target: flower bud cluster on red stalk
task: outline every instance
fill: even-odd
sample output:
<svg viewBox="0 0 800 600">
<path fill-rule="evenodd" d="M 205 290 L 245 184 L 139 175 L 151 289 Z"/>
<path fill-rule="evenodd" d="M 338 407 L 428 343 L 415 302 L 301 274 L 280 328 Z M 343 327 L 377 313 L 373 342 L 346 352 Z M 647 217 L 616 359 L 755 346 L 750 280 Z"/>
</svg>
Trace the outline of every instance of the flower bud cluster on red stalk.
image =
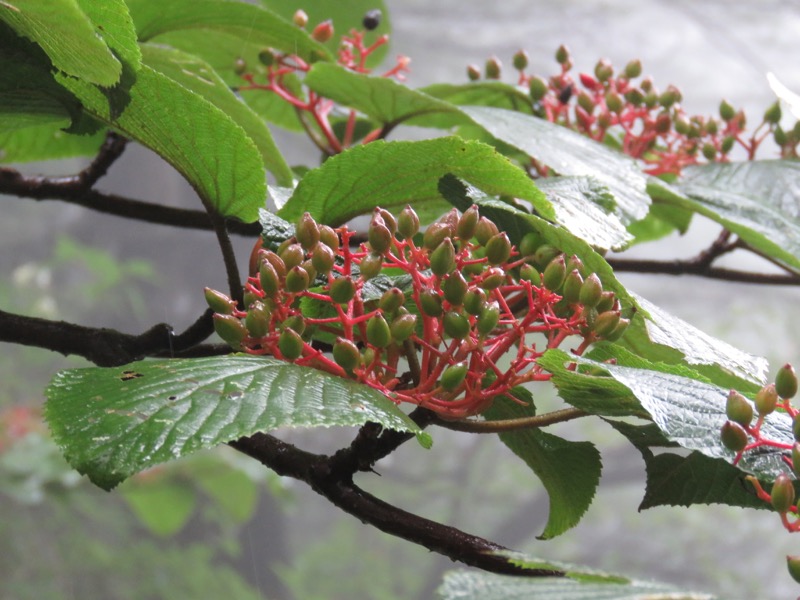
<svg viewBox="0 0 800 600">
<path fill-rule="evenodd" d="M 529 93 L 534 113 L 550 121 L 564 125 L 599 141 L 605 141 L 609 135 L 618 140 L 623 152 L 644 162 L 649 174 L 679 174 L 684 167 L 706 161 L 726 162 L 735 145 L 743 148 L 751 161 L 762 142 L 772 133 L 783 157 L 797 156 L 797 147 L 800 142 L 800 124 L 788 132 L 780 128 L 781 111 L 778 103 L 767 109 L 760 124 L 749 137 L 744 135 L 745 115 L 723 100 L 718 117 L 688 116 L 681 105 L 682 93 L 672 85 L 660 92 L 649 77 L 642 78 L 642 66 L 640 60 L 631 60 L 618 73 L 606 58 L 598 61 L 592 74 L 580 73 L 576 80 L 571 71 L 573 64 L 568 48 L 562 45 L 556 50 L 555 57 L 561 71 L 547 79 L 526 73 L 528 62 L 526 53 L 521 50 L 514 54 L 512 62 L 519 75 L 517 84 Z M 500 60 L 492 56 L 486 63 L 485 74 L 487 79 L 500 79 Z M 471 81 L 480 80 L 480 69 L 468 67 L 468 76 Z M 547 169 L 533 162 L 532 167 L 542 175 L 547 175 Z"/>
<path fill-rule="evenodd" d="M 578 257 L 566 257 L 530 232 L 521 241 L 522 254 L 475 206 L 461 214 L 454 209 L 418 235 L 419 218 L 409 205 L 396 218 L 386 210 L 376 209 L 368 226 L 367 242 L 353 247 L 353 233 L 344 226 L 336 230 L 317 224 L 308 212 L 297 222 L 295 235 L 273 251 L 257 247 L 252 273 L 244 287 L 247 308 L 241 311 L 222 293 L 206 289 L 207 302 L 218 313 L 213 316 L 218 334 L 235 349 L 256 355 L 268 355 L 359 381 L 380 391 L 393 401 L 421 405 L 453 419 L 483 412 L 497 396 L 507 395 L 517 385 L 551 378 L 535 361 L 548 349 L 558 347 L 569 338 L 578 339 L 572 351 L 580 356 L 594 341 L 619 339 L 628 324 L 612 291 L 604 291 L 597 275 L 585 272 Z M 571 280 L 579 285 L 576 297 L 568 300 L 564 295 L 567 264 L 572 269 Z M 335 340 L 332 349 L 315 344 L 314 340 Z"/>
<path fill-rule="evenodd" d="M 300 118 L 305 121 L 310 117 L 321 132 L 321 138 L 315 133 L 312 137 L 313 141 L 328 154 L 336 154 L 353 145 L 357 112 L 351 109 L 348 114 L 345 130 L 340 140 L 334 132 L 329 118 L 335 103 L 311 90 L 298 91 L 294 80 L 286 80 L 291 76 L 300 76 L 310 70 L 311 65 L 297 55 L 284 53 L 271 48 L 264 48 L 259 54 L 259 65 L 247 65 L 241 57 L 234 60 L 234 70 L 246 83 L 237 89 L 241 91 L 261 90 L 273 93 L 297 109 Z M 347 69 L 359 73 L 367 74 L 371 72 L 366 63 L 371 54 L 388 42 L 388 34 L 379 35 L 370 45 L 364 40 L 368 32 L 354 29 L 341 37 L 338 54 L 338 63 Z M 333 21 L 327 20 L 314 26 L 309 34 L 317 42 L 326 43 L 336 34 Z M 383 73 L 382 77 L 404 80 L 410 61 L 408 57 L 398 56 L 394 66 Z M 380 19 L 379 11 L 368 11 L 364 19 L 365 29 L 377 27 Z M 293 23 L 302 29 L 308 25 L 308 17 L 301 9 L 293 15 Z M 377 138 L 382 130 L 376 129 L 362 138 L 361 143 L 367 143 Z"/>
</svg>

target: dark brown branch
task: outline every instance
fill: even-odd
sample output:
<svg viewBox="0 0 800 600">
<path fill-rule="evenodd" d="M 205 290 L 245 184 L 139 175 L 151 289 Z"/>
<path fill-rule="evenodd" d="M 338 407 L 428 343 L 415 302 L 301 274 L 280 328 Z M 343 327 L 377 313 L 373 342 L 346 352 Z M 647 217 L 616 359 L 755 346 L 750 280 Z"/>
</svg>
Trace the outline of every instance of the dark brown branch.
<svg viewBox="0 0 800 600">
<path fill-rule="evenodd" d="M 129 140 L 113 132 L 108 132 L 104 141 L 97 155 L 92 161 L 88 167 L 75 176 L 76 184 L 87 189 L 91 188 L 99 179 L 106 175 L 107 171 L 112 165 L 122 154 Z"/>
<path fill-rule="evenodd" d="M 79 175 L 67 177 L 58 177 L 26 176 L 13 169 L 2 167 L 0 171 L 0 193 L 41 201 L 48 200 L 59 200 L 87 208 L 102 213 L 145 222 L 189 229 L 214 230 L 213 223 L 205 211 L 170 207 L 97 191 L 81 183 Z M 226 223 L 229 231 L 237 235 L 256 236 L 261 231 L 259 223 L 243 223 L 229 218 Z"/>
<path fill-rule="evenodd" d="M 79 355 L 99 366 L 109 367 L 125 364 L 148 356 L 163 355 L 172 356 L 198 344 L 214 332 L 210 308 L 181 334 L 174 336 L 172 327 L 163 323 L 155 325 L 140 335 L 127 334 L 112 329 L 88 327 L 71 323 L 13 314 L 0 310 L 0 341 L 42 348 L 68 355 Z"/>
<path fill-rule="evenodd" d="M 756 273 L 736 270 L 719 267 L 713 267 L 697 263 L 692 260 L 676 260 L 668 261 L 637 259 L 626 259 L 608 258 L 608 262 L 615 271 L 672 275 L 694 275 L 712 279 L 717 279 L 726 281 L 767 285 L 784 285 L 793 286 L 800 285 L 800 276 L 793 274 L 776 274 Z"/>
<path fill-rule="evenodd" d="M 539 428 L 584 417 L 590 414 L 575 408 L 567 408 L 538 415 L 522 418 L 491 421 L 461 420 L 450 421 L 438 418 L 433 423 L 438 426 L 456 431 L 474 433 L 500 433 L 525 429 Z"/>
<path fill-rule="evenodd" d="M 280 475 L 292 477 L 305 482 L 336 506 L 365 523 L 373 526 L 388 534 L 407 540 L 470 566 L 496 573 L 535 576 L 563 576 L 563 572 L 546 570 L 527 570 L 510 563 L 508 559 L 495 553 L 508 550 L 502 546 L 481 538 L 402 510 L 375 497 L 361 489 L 352 482 L 350 473 L 336 470 L 336 462 L 327 456 L 310 454 L 262 432 L 230 443 L 232 447 L 257 460 Z"/>
</svg>

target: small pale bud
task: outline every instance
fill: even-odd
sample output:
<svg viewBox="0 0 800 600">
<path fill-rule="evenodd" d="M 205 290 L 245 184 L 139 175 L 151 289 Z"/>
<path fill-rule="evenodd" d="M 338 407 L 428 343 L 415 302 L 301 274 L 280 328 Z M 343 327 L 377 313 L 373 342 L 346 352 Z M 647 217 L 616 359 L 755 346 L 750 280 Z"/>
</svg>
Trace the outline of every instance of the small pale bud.
<svg viewBox="0 0 800 600">
<path fill-rule="evenodd" d="M 305 260 L 305 252 L 300 244 L 288 244 L 280 253 L 280 257 L 285 265 L 288 273 L 293 267 L 298 266 Z"/>
<path fill-rule="evenodd" d="M 440 222 L 435 222 L 428 226 L 428 227 L 423 235 L 423 246 L 432 252 L 441 245 L 444 240 L 450 236 L 450 228 L 448 224 Z"/>
<path fill-rule="evenodd" d="M 405 302 L 405 296 L 402 290 L 396 287 L 393 287 L 384 292 L 379 301 L 379 307 L 386 313 L 393 313 Z"/>
<path fill-rule="evenodd" d="M 615 330 L 620 321 L 620 312 L 617 310 L 610 310 L 598 314 L 593 325 L 593 329 L 596 335 L 600 337 L 604 337 Z"/>
<path fill-rule="evenodd" d="M 570 58 L 570 54 L 568 48 L 564 45 L 560 45 L 557 49 L 555 54 L 555 58 L 558 63 L 563 65 L 568 62 L 569 62 Z"/>
<path fill-rule="evenodd" d="M 562 296 L 567 304 L 574 304 L 579 302 L 580 294 L 584 281 L 577 269 L 573 269 L 567 276 L 563 285 Z"/>
<path fill-rule="evenodd" d="M 558 291 L 562 286 L 566 278 L 566 264 L 563 253 L 552 260 L 545 269 L 542 276 L 542 281 L 545 287 L 546 288 L 551 291 Z"/>
<path fill-rule="evenodd" d="M 259 279 L 261 287 L 265 294 L 270 298 L 274 298 L 281 286 L 277 272 L 270 261 L 264 259 L 259 268 Z"/>
<path fill-rule="evenodd" d="M 496 267 L 491 267 L 484 272 L 483 277 L 480 284 L 483 289 L 492 290 L 501 286 L 506 280 L 506 274 L 503 269 Z"/>
<path fill-rule="evenodd" d="M 470 81 L 478 81 L 481 77 L 481 71 L 479 66 L 473 64 L 467 65 L 467 76 Z"/>
<path fill-rule="evenodd" d="M 233 300 L 223 293 L 207 287 L 204 290 L 205 299 L 208 305 L 215 313 L 224 314 L 231 314 L 237 305 Z"/>
<path fill-rule="evenodd" d="M 719 107 L 719 113 L 721 118 L 726 122 L 732 120 L 735 116 L 736 112 L 734 107 L 726 100 L 722 100 Z"/>
<path fill-rule="evenodd" d="M 333 302 L 344 304 L 349 302 L 355 296 L 355 285 L 353 281 L 350 277 L 343 277 L 333 280 L 330 285 L 329 294 Z"/>
<path fill-rule="evenodd" d="M 456 228 L 456 234 L 458 238 L 466 241 L 470 239 L 474 236 L 479 216 L 478 206 L 473 205 L 463 213 L 459 219 Z"/>
<path fill-rule="evenodd" d="M 519 245 L 519 251 L 522 257 L 526 257 L 533 256 L 538 248 L 542 245 L 543 239 L 538 232 L 528 232 L 521 238 Z"/>
<path fill-rule="evenodd" d="M 359 350 L 355 344 L 351 341 L 341 337 L 336 340 L 333 346 L 332 352 L 334 361 L 346 371 L 350 372 L 360 363 L 361 357 Z"/>
<path fill-rule="evenodd" d="M 499 231 L 496 225 L 485 217 L 480 217 L 476 225 L 475 236 L 478 242 L 481 246 L 485 246 L 491 238 L 499 233 Z"/>
<path fill-rule="evenodd" d="M 269 330 L 271 315 L 269 310 L 263 302 L 255 301 L 248 309 L 244 322 L 250 336 L 254 338 L 260 338 L 266 336 Z"/>
<path fill-rule="evenodd" d="M 463 275 L 459 271 L 455 271 L 446 277 L 442 285 L 442 289 L 444 294 L 445 299 L 453 305 L 461 305 L 464 300 L 468 287 L 468 285 Z"/>
<path fill-rule="evenodd" d="M 368 240 L 371 247 L 372 251 L 378 254 L 385 254 L 389 249 L 393 240 L 392 232 L 386 225 L 382 216 L 376 211 L 368 227 Z"/>
<path fill-rule="evenodd" d="M 286 276 L 285 285 L 286 291 L 290 293 L 298 293 L 304 291 L 308 288 L 310 278 L 308 272 L 302 267 L 298 265 L 290 269 Z"/>
<path fill-rule="evenodd" d="M 431 290 L 426 290 L 420 293 L 420 308 L 425 315 L 432 317 L 438 317 L 443 313 L 442 298 L 435 292 Z"/>
<path fill-rule="evenodd" d="M 486 303 L 487 296 L 484 290 L 478 288 L 474 288 L 467 291 L 463 299 L 463 306 L 467 313 L 476 316 L 480 314 Z"/>
<path fill-rule="evenodd" d="M 500 79 L 501 75 L 502 65 L 501 61 L 495 57 L 490 57 L 485 64 L 485 75 L 487 79 L 491 79 L 495 80 Z"/>
<path fill-rule="evenodd" d="M 504 263 L 509 259 L 511 252 L 511 244 L 507 235 L 505 232 L 501 232 L 489 239 L 485 245 L 486 251 L 486 257 L 489 263 L 493 265 L 498 265 Z"/>
<path fill-rule="evenodd" d="M 463 383 L 468 372 L 468 366 L 466 362 L 462 362 L 457 364 L 449 366 L 443 371 L 440 382 L 442 388 L 447 391 L 452 391 L 458 388 Z"/>
<path fill-rule="evenodd" d="M 520 49 L 513 55 L 512 62 L 514 68 L 519 71 L 524 71 L 527 67 L 529 63 L 529 56 L 525 50 Z"/>
<path fill-rule="evenodd" d="M 392 322 L 390 325 L 391 337 L 398 342 L 402 342 L 410 337 L 415 332 L 416 328 L 417 316 L 413 314 L 408 313 L 398 315 Z"/>
<path fill-rule="evenodd" d="M 298 9 L 294 14 L 292 20 L 295 25 L 301 28 L 303 28 L 307 25 L 308 21 L 308 15 L 302 9 Z"/>
<path fill-rule="evenodd" d="M 383 265 L 383 255 L 372 253 L 364 257 L 359 264 L 361 277 L 366 281 L 375 277 L 381 272 Z"/>
<path fill-rule="evenodd" d="M 529 97 L 535 102 L 541 101 L 547 93 L 549 89 L 548 83 L 542 77 L 535 76 L 530 79 L 529 86 Z"/>
<path fill-rule="evenodd" d="M 642 65 L 640 59 L 635 59 L 628 62 L 624 69 L 625 78 L 632 79 L 640 76 L 642 72 Z"/>
<path fill-rule="evenodd" d="M 335 262 L 335 252 L 328 245 L 320 243 L 316 246 L 312 254 L 311 263 L 316 271 L 323 274 L 329 274 Z"/>
<path fill-rule="evenodd" d="M 320 242 L 328 247 L 335 252 L 337 251 L 340 245 L 339 237 L 335 230 L 329 226 L 325 225 L 320 225 L 319 228 L 320 238 Z"/>
<path fill-rule="evenodd" d="M 319 227 L 309 212 L 305 212 L 299 221 L 296 227 L 296 236 L 297 240 L 301 245 L 303 249 L 308 250 L 312 249 L 319 242 L 320 236 Z"/>
<path fill-rule="evenodd" d="M 602 283 L 599 278 L 594 272 L 585 279 L 585 280 L 581 288 L 579 296 L 579 302 L 587 307 L 595 307 L 600 300 L 602 293 Z"/>
<path fill-rule="evenodd" d="M 477 319 L 477 329 L 479 334 L 483 336 L 487 335 L 495 329 L 499 321 L 500 313 L 500 308 L 498 302 L 492 302 L 485 305 Z"/>
</svg>

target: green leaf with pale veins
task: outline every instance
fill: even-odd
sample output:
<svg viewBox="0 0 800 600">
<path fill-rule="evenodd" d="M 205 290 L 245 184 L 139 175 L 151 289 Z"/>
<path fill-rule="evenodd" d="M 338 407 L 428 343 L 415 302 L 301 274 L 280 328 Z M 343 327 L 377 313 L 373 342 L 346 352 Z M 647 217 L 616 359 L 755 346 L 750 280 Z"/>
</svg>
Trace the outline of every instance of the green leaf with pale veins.
<svg viewBox="0 0 800 600">
<path fill-rule="evenodd" d="M 547 524 L 539 539 L 550 539 L 563 533 L 577 524 L 592 502 L 599 482 L 602 466 L 599 452 L 593 443 L 569 441 L 536 428 L 499 433 L 500 440 L 526 463 L 542 482 L 548 493 L 550 510 Z M 499 398 L 481 415 L 490 421 L 528 417 L 536 414 L 532 402 L 527 406 L 522 406 L 506 398 Z M 531 401 L 530 392 L 519 398 Z"/>
<path fill-rule="evenodd" d="M 235 95 L 219 76 L 208 64 L 194 56 L 172 48 L 146 43 L 141 45 L 145 64 L 206 99 L 224 112 L 242 127 L 258 148 L 267 169 L 271 171 L 275 177 L 278 185 L 286 186 L 292 184 L 292 172 L 275 143 L 269 130 L 263 120 Z"/>
<path fill-rule="evenodd" d="M 647 216 L 651 200 L 647 192 L 647 178 L 633 159 L 587 137 L 564 127 L 533 116 L 514 111 L 499 108 L 478 106 L 464 106 L 459 109 L 497 139 L 524 152 L 537 161 L 553 169 L 557 174 L 572 176 L 591 176 L 609 188 L 616 202 L 614 213 L 625 226 Z"/>
<path fill-rule="evenodd" d="M 126 0 L 141 41 L 150 41 L 162 34 L 175 31 L 196 29 L 204 30 L 208 40 L 213 40 L 214 33 L 224 33 L 236 36 L 245 44 L 258 44 L 298 56 L 309 63 L 318 60 L 331 60 L 331 54 L 325 46 L 313 40 L 307 32 L 269 10 L 255 5 L 237 1 L 219 0 L 170 0 L 166 2 L 154 2 L 150 0 Z M 231 62 L 237 57 L 231 56 Z"/>
<path fill-rule="evenodd" d="M 19 163 L 67 158 L 79 156 L 88 156 L 96 154 L 104 139 L 104 133 L 100 132 L 93 135 L 76 135 L 68 134 L 57 126 L 46 124 L 38 126 L 28 127 L 10 132 L 0 133 L 0 163 Z"/>
<path fill-rule="evenodd" d="M 235 217 L 245 222 L 255 222 L 266 197 L 266 182 L 262 158 L 255 144 L 233 120 L 211 103 L 164 75 L 146 66 L 142 66 L 129 89 L 105 93 L 96 87 L 81 81 L 60 77 L 61 83 L 80 98 L 87 114 L 152 149 L 179 171 L 195 189 L 206 207 L 229 217 Z"/>
<path fill-rule="evenodd" d="M 320 222 L 337 225 L 379 206 L 389 209 L 410 203 L 439 199 L 438 182 L 443 175 L 452 173 L 490 194 L 505 194 L 531 202 L 542 215 L 553 216 L 552 207 L 524 172 L 488 145 L 452 137 L 445 137 L 431 140 L 392 142 L 378 141 L 351 149 L 329 159 L 320 167 L 309 172 L 300 182 L 289 200 L 277 214 L 292 222 L 308 211 Z"/>
<path fill-rule="evenodd" d="M 658 181 L 652 195 L 658 200 L 692 210 L 717 222 L 734 233 L 754 248 L 796 272 L 800 272 L 800 187 L 797 182 L 800 175 L 800 162 L 793 160 L 767 160 L 733 163 L 719 163 L 690 167 L 684 170 L 682 177 L 672 189 Z"/>
<path fill-rule="evenodd" d="M 119 82 L 122 72 L 122 65 L 97 31 L 95 25 L 81 7 L 83 3 L 92 11 L 98 2 L 70 0 L 12 0 L 0 2 L 0 20 L 5 22 L 20 35 L 37 43 L 46 52 L 55 68 L 67 74 L 101 86 L 110 87 Z M 124 4 L 119 0 L 120 8 L 124 12 Z"/>
<path fill-rule="evenodd" d="M 143 469 L 242 437 L 282 427 L 360 426 L 367 422 L 376 422 L 389 429 L 414 432 L 423 445 L 430 446 L 430 439 L 390 400 L 373 388 L 310 368 L 291 364 L 271 358 L 240 355 L 192 359 L 143 361 L 115 368 L 89 368 L 64 371 L 56 375 L 47 389 L 46 417 L 54 437 L 72 466 L 100 487 L 107 490 Z"/>
<path fill-rule="evenodd" d="M 135 71 L 139 69 L 141 62 L 141 53 L 138 45 L 136 31 L 125 0 L 77 0 L 80 6 L 93 23 L 96 35 L 102 38 L 126 68 Z"/>
</svg>

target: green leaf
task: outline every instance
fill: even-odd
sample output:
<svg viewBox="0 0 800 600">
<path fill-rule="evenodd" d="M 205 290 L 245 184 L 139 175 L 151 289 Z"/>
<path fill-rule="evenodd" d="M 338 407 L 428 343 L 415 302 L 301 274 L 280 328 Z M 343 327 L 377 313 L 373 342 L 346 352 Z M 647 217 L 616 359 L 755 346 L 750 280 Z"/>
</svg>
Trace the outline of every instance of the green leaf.
<svg viewBox="0 0 800 600">
<path fill-rule="evenodd" d="M 593 443 L 569 441 L 536 428 L 498 434 L 502 442 L 526 463 L 541 480 L 548 493 L 550 510 L 547 524 L 539 539 L 550 539 L 563 533 L 577 524 L 592 502 L 599 482 L 602 466 L 599 452 Z M 529 391 L 526 399 L 531 403 L 527 406 L 522 406 L 506 398 L 497 399 L 489 409 L 481 414 L 489 421 L 521 418 L 536 414 Z"/>
<path fill-rule="evenodd" d="M 278 184 L 283 186 L 292 185 L 293 175 L 276 145 L 269 130 L 263 120 L 235 95 L 219 76 L 208 64 L 194 56 L 172 48 L 146 43 L 142 47 L 145 64 L 206 99 L 224 112 L 241 126 L 260 151 L 264 164 L 274 175 Z"/>
<path fill-rule="evenodd" d="M 736 163 L 717 163 L 687 168 L 682 178 L 672 190 L 666 189 L 666 184 L 659 183 L 659 190 L 654 193 L 660 200 L 693 210 L 721 224 L 757 250 L 787 266 L 796 272 L 800 272 L 800 192 L 797 187 L 797 181 L 800 176 L 800 162 L 792 160 L 767 160 Z"/>
<path fill-rule="evenodd" d="M 262 228 L 262 233 L 261 235 L 264 247 L 274 251 L 286 240 L 295 235 L 295 226 L 271 212 L 265 209 L 259 209 L 259 221 Z M 273 191 L 274 187 L 269 190 Z"/>
<path fill-rule="evenodd" d="M 556 222 L 562 225 L 572 233 L 598 250 L 622 250 L 630 244 L 633 238 L 613 210 L 615 202 L 610 189 L 593 177 L 549 177 L 538 180 L 537 185 L 554 207 L 556 214 Z"/>
<path fill-rule="evenodd" d="M 497 81 L 478 81 L 462 84 L 438 83 L 421 88 L 417 90 L 432 97 L 457 105 L 478 106 L 489 106 L 506 109 L 528 114 L 532 114 L 532 109 L 530 97 L 518 88 L 512 85 Z"/>
<path fill-rule="evenodd" d="M 661 203 L 654 201 L 647 216 L 643 219 L 630 224 L 627 229 L 630 234 L 634 236 L 634 244 L 658 240 L 676 231 L 682 234 L 686 233 L 690 224 L 693 212 L 682 208 Z"/>
<path fill-rule="evenodd" d="M 88 156 L 96 154 L 104 139 L 104 131 L 93 135 L 72 135 L 65 132 L 56 126 L 46 124 L 4 133 L 0 133 L 0 163 L 19 163 L 67 158 L 79 156 Z"/>
<path fill-rule="evenodd" d="M 304 80 L 310 89 L 345 106 L 351 107 L 383 124 L 394 126 L 404 121 L 429 114 L 438 114 L 443 127 L 451 127 L 464 121 L 464 117 L 454 105 L 433 98 L 390 79 L 370 76 L 349 71 L 336 64 L 328 63 L 320 63 L 313 66 Z M 448 113 L 452 115 L 448 121 L 445 116 Z"/>
<path fill-rule="evenodd" d="M 359 426 L 367 422 L 377 422 L 389 429 L 414 432 L 425 446 L 431 441 L 394 403 L 372 388 L 313 369 L 265 357 L 228 356 L 180 360 L 143 361 L 116 368 L 92 368 L 64 371 L 56 375 L 47 389 L 46 417 L 54 436 L 71 465 L 101 488 L 109 490 L 128 477 L 149 467 L 261 431 L 269 431 L 279 427 Z"/>
<path fill-rule="evenodd" d="M 684 591 L 669 585 L 635 580 L 627 583 L 599 582 L 582 582 L 567 578 L 502 576 L 478 571 L 464 571 L 450 571 L 445 576 L 443 584 L 437 589 L 438 597 L 444 600 L 694 600 L 713 600 L 713 596 L 702 593 Z"/>
<path fill-rule="evenodd" d="M 206 41 L 216 33 L 225 33 L 236 36 L 242 43 L 257 44 L 297 55 L 305 61 L 328 60 L 332 58 L 327 48 L 312 39 L 306 31 L 299 28 L 289 21 L 266 9 L 239 1 L 215 0 L 171 0 L 167 2 L 155 2 L 151 0 L 126 0 L 141 41 L 149 41 L 158 36 L 169 32 L 190 29 L 203 29 Z M 228 60 L 233 61 L 237 56 L 231 56 Z"/>
<path fill-rule="evenodd" d="M 125 0 L 78 0 L 78 4 L 91 20 L 95 28 L 95 34 L 105 41 L 108 46 L 122 63 L 125 68 L 137 72 L 141 63 L 141 53 L 137 41 L 136 31 Z"/>
<path fill-rule="evenodd" d="M 302 9 L 308 16 L 307 30 L 312 30 L 318 24 L 330 18 L 333 22 L 335 34 L 326 45 L 333 54 L 339 50 L 340 37 L 354 29 L 365 32 L 364 43 L 368 46 L 374 43 L 380 35 L 387 34 L 391 32 L 390 14 L 383 0 L 337 0 L 334 4 L 328 0 L 260 0 L 260 4 L 289 20 L 297 9 Z M 379 26 L 371 31 L 365 31 L 362 23 L 365 12 L 376 9 L 380 10 L 382 15 Z M 385 44 L 370 55 L 367 65 L 374 67 L 381 63 L 386 56 L 389 49 L 389 44 Z"/>
<path fill-rule="evenodd" d="M 524 152 L 537 161 L 550 167 L 560 175 L 593 177 L 610 190 L 616 202 L 614 213 L 625 226 L 645 217 L 650 205 L 650 198 L 647 192 L 647 176 L 642 173 L 635 160 L 611 149 L 583 135 L 542 119 L 518 112 L 492 107 L 471 106 L 460 108 L 466 115 L 496 138 Z"/>
<path fill-rule="evenodd" d="M 230 117 L 201 97 L 147 66 L 142 66 L 129 90 L 123 93 L 106 93 L 95 87 L 80 81 L 61 78 L 62 84 L 80 97 L 86 113 L 155 151 L 186 177 L 208 208 L 212 208 L 224 216 L 236 217 L 245 222 L 255 222 L 267 196 L 262 157 L 254 143 Z"/>
<path fill-rule="evenodd" d="M 541 214 L 552 216 L 552 208 L 525 173 L 488 145 L 452 137 L 410 142 L 391 142 L 379 141 L 356 147 L 330 158 L 320 167 L 311 171 L 301 180 L 292 196 L 277 214 L 290 221 L 296 220 L 306 210 L 319 221 L 336 226 L 379 205 L 389 209 L 411 202 L 424 202 L 439 198 L 438 179 L 449 172 L 462 178 L 490 194 L 506 194 L 530 201 Z"/>
<path fill-rule="evenodd" d="M 122 487 L 120 491 L 136 516 L 153 534 L 164 537 L 168 537 L 180 531 L 188 521 L 194 511 L 196 503 L 195 492 L 180 481 L 154 474 L 152 478 L 142 478 L 133 480 Z"/>
<path fill-rule="evenodd" d="M 75 0 L 26 0 L 13 4 L 6 2 L 0 3 L 0 19 L 8 24 L 19 34 L 39 44 L 47 54 L 56 68 L 67 74 L 101 86 L 113 86 L 119 81 L 122 73 L 122 65 L 106 44 L 89 17 L 82 10 L 81 3 L 91 10 L 96 8 L 90 0 L 80 3 Z M 124 3 L 115 1 L 119 9 L 124 10 Z"/>
</svg>

